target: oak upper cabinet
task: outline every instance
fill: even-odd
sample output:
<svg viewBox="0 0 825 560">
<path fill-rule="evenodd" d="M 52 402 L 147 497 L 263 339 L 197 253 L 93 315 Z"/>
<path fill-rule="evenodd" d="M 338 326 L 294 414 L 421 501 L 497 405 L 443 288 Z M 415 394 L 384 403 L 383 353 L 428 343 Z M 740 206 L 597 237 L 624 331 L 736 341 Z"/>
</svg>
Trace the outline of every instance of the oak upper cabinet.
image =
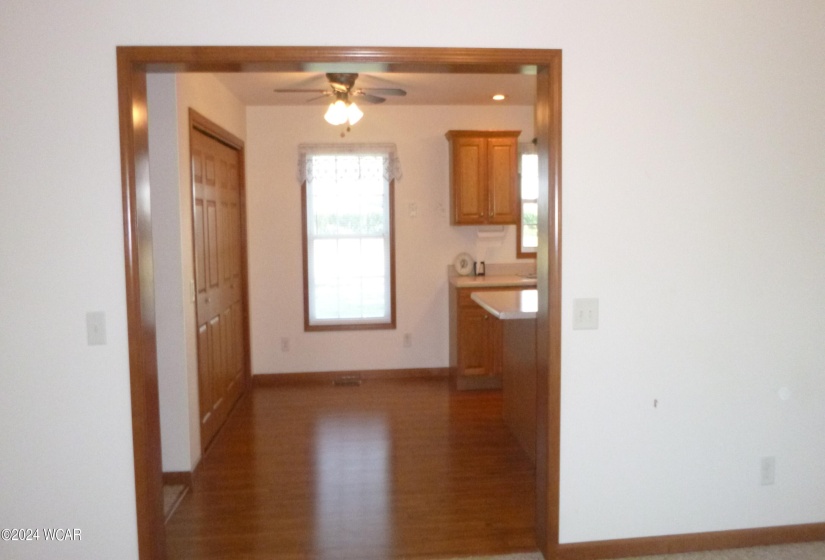
<svg viewBox="0 0 825 560">
<path fill-rule="evenodd" d="M 483 131 L 451 130 L 446 135 L 450 145 L 451 221 L 455 225 L 518 224 L 519 208 L 518 177 L 518 138 L 521 131 Z"/>
</svg>

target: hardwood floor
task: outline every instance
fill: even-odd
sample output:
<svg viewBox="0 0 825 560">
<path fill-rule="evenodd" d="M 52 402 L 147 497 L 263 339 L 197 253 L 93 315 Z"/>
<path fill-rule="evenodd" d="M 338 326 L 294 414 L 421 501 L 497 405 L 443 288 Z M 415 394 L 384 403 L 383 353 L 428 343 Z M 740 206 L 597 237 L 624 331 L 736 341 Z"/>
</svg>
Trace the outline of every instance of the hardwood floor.
<svg viewBox="0 0 825 560">
<path fill-rule="evenodd" d="M 169 560 L 256 559 L 353 559 L 434 558 L 537 550 L 534 534 L 535 468 L 502 422 L 501 392 L 450 392 L 446 378 L 368 380 L 359 386 L 304 385 L 255 387 L 244 396 L 203 460 L 192 486 L 166 527 Z"/>
</svg>

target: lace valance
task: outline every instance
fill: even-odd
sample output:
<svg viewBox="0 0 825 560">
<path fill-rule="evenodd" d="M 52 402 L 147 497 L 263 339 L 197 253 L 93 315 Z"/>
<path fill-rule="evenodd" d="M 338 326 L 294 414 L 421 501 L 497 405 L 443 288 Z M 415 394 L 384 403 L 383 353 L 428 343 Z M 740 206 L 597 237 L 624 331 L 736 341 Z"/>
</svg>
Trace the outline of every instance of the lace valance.
<svg viewBox="0 0 825 560">
<path fill-rule="evenodd" d="M 331 173 L 351 175 L 361 177 L 374 172 L 376 164 L 380 158 L 378 168 L 387 181 L 401 179 L 401 169 L 395 144 L 362 144 L 299 144 L 298 177 L 300 182 L 325 176 Z"/>
</svg>

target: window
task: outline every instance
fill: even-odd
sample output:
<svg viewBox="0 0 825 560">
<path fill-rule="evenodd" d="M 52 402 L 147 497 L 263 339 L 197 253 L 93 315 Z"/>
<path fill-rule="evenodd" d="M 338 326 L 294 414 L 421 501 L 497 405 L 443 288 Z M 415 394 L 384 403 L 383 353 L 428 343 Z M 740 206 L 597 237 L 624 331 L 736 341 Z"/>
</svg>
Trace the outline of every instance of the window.
<svg viewBox="0 0 825 560">
<path fill-rule="evenodd" d="M 534 144 L 528 144 L 520 150 L 520 221 L 517 236 L 517 257 L 522 258 L 535 258 L 538 244 L 538 158 Z"/>
<path fill-rule="evenodd" d="M 300 156 L 303 190 L 305 314 L 305 330 L 370 329 L 395 328 L 393 191 L 395 178 L 398 173 L 397 159 L 392 145 L 333 145 L 329 146 L 302 146 Z"/>
</svg>

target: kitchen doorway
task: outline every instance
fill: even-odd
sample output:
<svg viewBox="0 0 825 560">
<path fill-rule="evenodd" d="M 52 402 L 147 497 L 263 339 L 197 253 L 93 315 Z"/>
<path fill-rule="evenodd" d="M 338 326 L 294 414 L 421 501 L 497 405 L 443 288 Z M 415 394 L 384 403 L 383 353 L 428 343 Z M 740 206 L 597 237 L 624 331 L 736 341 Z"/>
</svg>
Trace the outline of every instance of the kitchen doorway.
<svg viewBox="0 0 825 560">
<path fill-rule="evenodd" d="M 538 366 L 536 487 L 538 496 L 536 507 L 537 542 L 545 556 L 552 556 L 558 542 L 560 367 L 560 308 L 561 51 L 533 49 L 357 48 L 347 47 L 119 47 L 117 53 L 123 208 L 133 436 L 139 557 L 144 560 L 165 558 L 157 370 L 153 305 L 154 280 L 151 268 L 152 249 L 146 89 L 146 75 L 150 72 L 242 72 L 246 69 L 277 72 L 300 70 L 307 63 L 373 63 L 385 65 L 388 72 L 465 73 L 519 73 L 525 68 L 533 68 L 537 76 L 535 126 L 540 164 L 539 237 L 537 264 L 539 298 L 537 361 Z"/>
</svg>

